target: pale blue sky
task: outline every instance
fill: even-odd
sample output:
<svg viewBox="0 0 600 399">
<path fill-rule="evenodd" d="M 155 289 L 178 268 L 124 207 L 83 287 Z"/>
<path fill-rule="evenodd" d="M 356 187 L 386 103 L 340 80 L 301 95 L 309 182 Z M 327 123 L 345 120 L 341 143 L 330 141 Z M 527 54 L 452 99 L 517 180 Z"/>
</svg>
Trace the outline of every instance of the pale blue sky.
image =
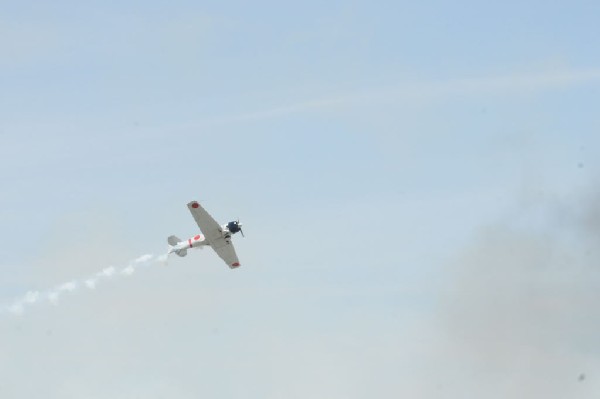
<svg viewBox="0 0 600 399">
<path fill-rule="evenodd" d="M 211 251 L 193 251 L 188 256 L 105 285 L 92 292 L 76 292 L 56 306 L 37 303 L 20 316 L 0 314 L 0 396 L 14 398 L 196 397 L 233 398 L 353 398 L 386 397 L 587 398 L 600 387 L 599 312 L 590 309 L 596 304 L 598 218 L 596 208 L 600 142 L 600 52 L 594 42 L 600 35 L 598 2 L 352 2 L 134 2 L 57 2 L 0 2 L 0 222 L 0 300 L 7 306 L 20 295 L 91 275 L 109 265 L 120 267 L 144 253 L 161 254 L 171 233 L 186 237 L 198 231 L 184 204 L 196 198 L 222 223 L 240 217 L 248 238 L 235 240 L 243 268 L 230 272 Z"/>
</svg>

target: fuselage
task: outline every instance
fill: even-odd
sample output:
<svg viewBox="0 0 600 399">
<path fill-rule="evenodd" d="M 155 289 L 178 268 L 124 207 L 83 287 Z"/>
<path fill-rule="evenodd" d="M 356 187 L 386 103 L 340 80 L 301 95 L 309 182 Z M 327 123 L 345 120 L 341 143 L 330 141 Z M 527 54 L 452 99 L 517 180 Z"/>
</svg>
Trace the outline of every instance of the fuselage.
<svg viewBox="0 0 600 399">
<path fill-rule="evenodd" d="M 180 241 L 176 243 L 169 243 L 169 249 L 168 253 L 175 253 L 179 256 L 186 256 L 188 249 L 200 247 L 210 244 L 208 242 L 202 234 L 199 234 L 190 238 L 186 241 Z"/>
<path fill-rule="evenodd" d="M 203 234 L 198 234 L 185 241 L 178 242 L 176 245 L 172 245 L 170 252 L 175 252 L 181 250 L 195 248 L 210 245 Z M 224 238 L 230 238 L 232 234 L 234 234 L 240 231 L 240 228 L 237 223 L 231 222 L 229 224 L 221 226 L 221 232 Z"/>
</svg>

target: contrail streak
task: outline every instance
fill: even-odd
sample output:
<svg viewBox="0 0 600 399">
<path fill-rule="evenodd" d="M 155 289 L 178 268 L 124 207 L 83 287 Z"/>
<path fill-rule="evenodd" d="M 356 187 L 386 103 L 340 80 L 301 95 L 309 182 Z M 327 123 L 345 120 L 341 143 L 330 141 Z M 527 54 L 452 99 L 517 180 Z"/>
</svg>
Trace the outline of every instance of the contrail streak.
<svg viewBox="0 0 600 399">
<path fill-rule="evenodd" d="M 96 273 L 80 280 L 73 280 L 65 282 L 45 291 L 30 291 L 22 296 L 15 299 L 11 304 L 0 309 L 0 313 L 7 313 L 15 315 L 22 315 L 28 307 L 44 302 L 48 302 L 54 305 L 58 305 L 61 296 L 72 293 L 82 288 L 86 288 L 90 290 L 96 289 L 97 285 L 104 280 L 112 279 L 118 276 L 129 276 L 133 274 L 138 267 L 149 265 L 155 263 L 165 263 L 167 259 L 167 255 L 156 256 L 151 254 L 145 254 L 129 262 L 126 266 L 119 268 L 112 266 L 107 267 Z"/>
</svg>

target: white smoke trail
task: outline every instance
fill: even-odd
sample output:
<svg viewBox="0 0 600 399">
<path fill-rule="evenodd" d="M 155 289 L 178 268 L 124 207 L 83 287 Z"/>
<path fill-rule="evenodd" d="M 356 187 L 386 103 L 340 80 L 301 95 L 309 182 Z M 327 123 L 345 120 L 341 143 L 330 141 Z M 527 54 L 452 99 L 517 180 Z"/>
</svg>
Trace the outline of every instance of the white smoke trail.
<svg viewBox="0 0 600 399">
<path fill-rule="evenodd" d="M 73 291 L 77 289 L 77 282 L 73 281 L 62 284 L 58 289 L 60 291 L 65 291 L 69 292 Z"/>
<path fill-rule="evenodd" d="M 43 301 L 46 301 L 53 305 L 59 305 L 59 299 L 62 295 L 71 294 L 78 290 L 81 286 L 91 290 L 96 289 L 98 283 L 104 280 L 111 279 L 116 276 L 129 276 L 133 274 L 138 267 L 158 263 L 162 264 L 165 263 L 168 255 L 155 256 L 151 254 L 146 254 L 131 261 L 124 267 L 120 269 L 113 266 L 106 267 L 92 276 L 79 280 L 72 280 L 61 284 L 51 289 L 42 292 L 36 291 L 29 291 L 21 297 L 15 299 L 12 304 L 0 309 L 0 313 L 9 313 L 15 315 L 22 315 L 25 311 L 27 307 L 32 306 Z"/>
<path fill-rule="evenodd" d="M 39 296 L 39 293 L 36 291 L 29 291 L 25 296 L 23 300 L 24 303 L 28 304 L 32 304 L 36 302 Z"/>
<path fill-rule="evenodd" d="M 58 301 L 59 293 L 55 291 L 51 291 L 53 292 L 49 292 L 47 296 L 48 300 L 54 305 L 58 305 Z"/>
<path fill-rule="evenodd" d="M 21 315 L 24 311 L 23 306 L 21 303 L 17 302 L 7 307 L 7 310 L 11 313 L 17 315 Z"/>
<path fill-rule="evenodd" d="M 111 266 L 104 269 L 100 272 L 97 275 L 101 277 L 103 276 L 106 277 L 111 277 L 115 272 L 115 268 L 112 266 Z"/>
<path fill-rule="evenodd" d="M 96 280 L 94 278 L 90 278 L 85 281 L 85 285 L 90 289 L 95 289 L 96 285 Z"/>
</svg>

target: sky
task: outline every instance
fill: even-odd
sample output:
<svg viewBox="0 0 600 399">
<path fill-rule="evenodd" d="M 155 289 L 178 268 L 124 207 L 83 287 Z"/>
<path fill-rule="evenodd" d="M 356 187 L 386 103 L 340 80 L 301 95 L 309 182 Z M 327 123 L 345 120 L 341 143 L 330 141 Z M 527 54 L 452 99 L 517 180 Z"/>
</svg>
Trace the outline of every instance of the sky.
<svg viewBox="0 0 600 399">
<path fill-rule="evenodd" d="M 375 396 L 429 398 L 590 398 L 600 389 L 599 235 L 600 55 L 593 38 L 599 37 L 600 3 L 591 1 L 547 2 L 346 1 L 286 3 L 270 1 L 120 1 L 0 2 L 0 376 L 0 398 L 370 398 Z M 234 237 L 242 267 L 230 271 L 210 249 L 190 251 L 187 257 L 156 261 L 167 250 L 167 236 L 191 237 L 199 231 L 185 205 L 196 199 L 222 224 L 240 218 L 246 237 Z"/>
</svg>

